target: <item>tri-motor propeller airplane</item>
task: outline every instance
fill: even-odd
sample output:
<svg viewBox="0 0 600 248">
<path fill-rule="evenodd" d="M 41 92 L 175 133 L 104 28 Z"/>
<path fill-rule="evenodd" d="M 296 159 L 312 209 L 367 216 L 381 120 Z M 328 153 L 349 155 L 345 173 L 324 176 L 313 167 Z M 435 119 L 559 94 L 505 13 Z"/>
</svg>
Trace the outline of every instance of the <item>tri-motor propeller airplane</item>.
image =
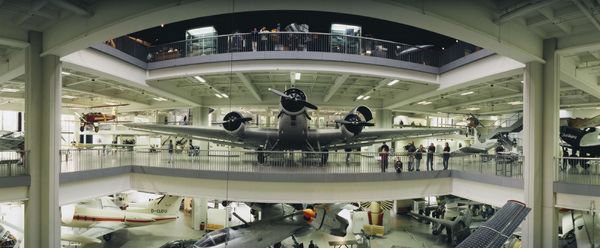
<svg viewBox="0 0 600 248">
<path fill-rule="evenodd" d="M 289 88 L 283 92 L 273 89 L 268 90 L 280 97 L 280 104 L 281 110 L 278 116 L 278 129 L 246 128 L 247 123 L 253 118 L 245 117 L 239 111 L 228 112 L 220 123 L 224 128 L 147 124 L 133 123 L 125 125 L 132 128 L 161 133 L 173 133 L 184 136 L 191 136 L 197 139 L 235 147 L 239 147 L 256 150 L 279 151 L 300 150 L 304 151 L 323 152 L 322 163 L 327 163 L 327 152 L 330 150 L 359 148 L 387 140 L 414 135 L 451 133 L 462 129 L 458 128 L 437 128 L 365 129 L 365 127 L 376 125 L 372 122 L 373 114 L 367 106 L 358 106 L 353 109 L 342 119 L 336 121 L 340 129 L 310 129 L 309 124 L 310 117 L 307 112 L 310 108 L 315 111 L 318 107 L 308 102 L 306 94 L 298 88 Z M 258 162 L 264 162 L 264 154 L 258 152 Z"/>
</svg>

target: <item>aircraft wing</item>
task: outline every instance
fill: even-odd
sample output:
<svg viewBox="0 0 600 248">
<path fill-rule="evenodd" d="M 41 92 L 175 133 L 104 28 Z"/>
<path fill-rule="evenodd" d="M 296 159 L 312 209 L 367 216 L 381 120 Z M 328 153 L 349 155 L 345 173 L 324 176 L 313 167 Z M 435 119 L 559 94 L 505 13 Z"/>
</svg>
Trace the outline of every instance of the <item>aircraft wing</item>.
<svg viewBox="0 0 600 248">
<path fill-rule="evenodd" d="M 121 222 L 98 222 L 90 227 L 82 233 L 76 234 L 65 234 L 61 235 L 61 239 L 63 240 L 82 243 L 84 244 L 91 243 L 101 243 L 101 241 L 98 237 L 117 231 L 126 227 L 125 223 Z"/>
<path fill-rule="evenodd" d="M 531 209 L 525 206 L 525 204 L 515 201 L 508 201 L 492 218 L 487 221 L 478 228 L 462 242 L 456 248 L 477 247 L 501 247 L 504 243 L 513 233 L 520 224 L 525 218 Z"/>
<path fill-rule="evenodd" d="M 308 135 L 311 142 L 318 143 L 332 149 L 355 148 L 383 142 L 398 138 L 427 135 L 447 134 L 462 130 L 459 128 L 391 128 L 387 129 L 366 129 L 356 136 L 346 139 L 339 129 L 318 130 Z"/>
<path fill-rule="evenodd" d="M 175 125 L 143 124 L 134 123 L 129 124 L 125 124 L 125 126 L 135 129 L 150 132 L 183 136 L 191 136 L 203 140 L 228 145 L 236 147 L 251 148 L 255 149 L 257 147 L 264 144 L 268 140 L 272 143 L 276 139 L 277 131 L 273 129 L 246 128 L 243 137 L 235 137 L 222 128 L 218 127 L 183 126 Z"/>
</svg>

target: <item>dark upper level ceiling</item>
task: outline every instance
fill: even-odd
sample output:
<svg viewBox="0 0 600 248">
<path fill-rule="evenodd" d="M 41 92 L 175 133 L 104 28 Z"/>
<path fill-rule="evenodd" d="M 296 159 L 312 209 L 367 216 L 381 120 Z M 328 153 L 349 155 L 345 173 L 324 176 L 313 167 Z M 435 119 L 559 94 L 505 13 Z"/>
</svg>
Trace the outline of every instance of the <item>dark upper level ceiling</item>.
<svg viewBox="0 0 600 248">
<path fill-rule="evenodd" d="M 268 11 L 246 12 L 218 15 L 187 20 L 147 29 L 131 34 L 131 36 L 141 39 L 155 45 L 184 40 L 186 30 L 197 27 L 214 26 L 219 34 L 228 34 L 236 32 L 246 33 L 255 27 L 259 30 L 263 25 L 269 29 L 275 28 L 279 22 L 282 29 L 290 23 L 305 24 L 309 25 L 310 32 L 319 32 L 328 33 L 332 23 L 348 24 L 362 26 L 362 36 L 370 35 L 375 38 L 399 42 L 413 45 L 432 44 L 438 49 L 452 45 L 456 40 L 452 38 L 410 26 L 383 20 L 367 17 L 327 12 L 303 11 Z"/>
</svg>

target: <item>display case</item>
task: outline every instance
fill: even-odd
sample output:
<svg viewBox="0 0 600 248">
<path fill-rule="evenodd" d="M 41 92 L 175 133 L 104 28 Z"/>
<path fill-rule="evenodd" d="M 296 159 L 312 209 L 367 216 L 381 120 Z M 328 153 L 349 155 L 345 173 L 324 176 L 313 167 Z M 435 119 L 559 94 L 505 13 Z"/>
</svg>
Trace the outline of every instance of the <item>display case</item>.
<svg viewBox="0 0 600 248">
<path fill-rule="evenodd" d="M 362 30 L 360 26 L 341 24 L 335 24 L 335 23 L 331 25 L 331 52 L 335 52 L 353 54 L 359 54 L 361 45 L 361 40 L 360 38 Z"/>
<path fill-rule="evenodd" d="M 186 30 L 186 56 L 196 56 L 213 54 L 217 53 L 218 40 L 217 37 L 217 30 L 212 26 L 210 26 L 197 28 Z"/>
</svg>

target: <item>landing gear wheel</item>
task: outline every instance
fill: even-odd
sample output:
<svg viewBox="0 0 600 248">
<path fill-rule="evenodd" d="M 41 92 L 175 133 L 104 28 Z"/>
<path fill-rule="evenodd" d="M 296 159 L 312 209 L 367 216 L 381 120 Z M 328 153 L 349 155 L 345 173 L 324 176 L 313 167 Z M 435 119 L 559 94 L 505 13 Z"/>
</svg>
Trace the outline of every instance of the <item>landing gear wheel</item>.
<svg viewBox="0 0 600 248">
<path fill-rule="evenodd" d="M 112 238 L 112 234 L 106 234 L 102 236 L 105 241 L 110 241 Z"/>
<path fill-rule="evenodd" d="M 99 126 L 94 126 L 94 131 L 97 133 L 99 130 Z"/>
</svg>

